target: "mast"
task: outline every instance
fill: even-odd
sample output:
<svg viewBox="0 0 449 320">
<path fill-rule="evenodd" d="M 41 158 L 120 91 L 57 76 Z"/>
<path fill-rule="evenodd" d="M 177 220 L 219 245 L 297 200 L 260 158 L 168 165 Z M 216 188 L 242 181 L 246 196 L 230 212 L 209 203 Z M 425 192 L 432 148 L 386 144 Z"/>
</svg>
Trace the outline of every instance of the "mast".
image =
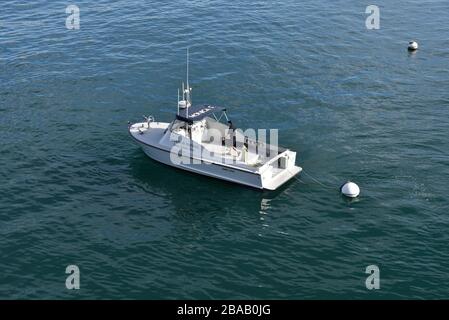
<svg viewBox="0 0 449 320">
<path fill-rule="evenodd" d="M 189 48 L 187 48 L 187 55 L 186 76 L 186 82 L 187 80 L 186 87 L 184 82 L 182 82 L 182 100 L 180 100 L 180 96 L 179 89 L 178 90 L 178 116 L 180 108 L 184 109 L 185 107 L 186 111 L 186 116 L 188 119 L 188 109 L 191 105 L 191 89 L 189 85 Z"/>
<path fill-rule="evenodd" d="M 185 93 L 184 82 L 182 82 L 182 99 L 185 100 Z"/>
<path fill-rule="evenodd" d="M 187 46 L 187 58 L 186 75 L 187 86 L 186 91 L 186 114 L 188 118 L 188 109 L 190 106 L 191 105 L 189 80 L 189 49 Z"/>
<path fill-rule="evenodd" d="M 187 90 L 189 90 L 188 92 L 190 91 L 189 82 L 189 48 L 187 48 L 187 76 L 186 74 L 187 78 Z"/>
</svg>

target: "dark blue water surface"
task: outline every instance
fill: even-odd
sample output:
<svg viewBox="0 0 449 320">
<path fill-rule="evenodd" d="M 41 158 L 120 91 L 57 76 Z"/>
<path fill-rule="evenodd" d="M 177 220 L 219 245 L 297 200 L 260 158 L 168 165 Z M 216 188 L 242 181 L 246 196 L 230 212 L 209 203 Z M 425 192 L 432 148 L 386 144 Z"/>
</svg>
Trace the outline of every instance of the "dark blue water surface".
<svg viewBox="0 0 449 320">
<path fill-rule="evenodd" d="M 375 2 L 310 0 L 306 1 L 126 1 L 14 1 L 1 2 L 0 20 L 0 298 L 162 298 L 363 299 L 392 298 L 449 298 L 449 289 L 449 21 L 449 1 L 379 0 Z M 238 128 L 279 128 L 281 144 L 298 152 L 297 162 L 306 173 L 277 192 L 263 192 L 175 170 L 152 161 L 129 139 L 126 122 L 140 120 L 142 114 L 152 114 L 160 121 L 170 121 L 176 108 L 177 89 L 185 75 L 185 53 L 188 46 L 191 54 L 191 80 L 194 102 L 225 105 Z M 338 186 L 349 178 L 360 184 L 361 197 L 351 203 L 340 196 Z M 81 269 L 81 290 L 66 290 L 65 267 L 74 263 Z M 365 268 L 372 263 L 380 267 L 381 290 L 367 291 Z M 380 30 L 367 30 L 365 8 L 372 3 L 380 6 Z M 65 7 L 70 4 L 80 6 L 80 30 L 67 30 Z M 408 40 L 417 39 L 421 47 L 414 55 L 406 51 Z"/>
</svg>

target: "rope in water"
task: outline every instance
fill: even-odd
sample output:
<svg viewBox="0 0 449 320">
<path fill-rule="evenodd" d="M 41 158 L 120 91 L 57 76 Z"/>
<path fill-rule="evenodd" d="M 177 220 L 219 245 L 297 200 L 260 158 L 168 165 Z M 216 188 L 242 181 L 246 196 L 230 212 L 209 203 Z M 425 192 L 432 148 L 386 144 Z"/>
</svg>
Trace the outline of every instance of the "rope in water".
<svg viewBox="0 0 449 320">
<path fill-rule="evenodd" d="M 389 206 L 384 203 L 384 199 L 380 198 L 371 194 L 367 197 L 377 201 L 377 204 L 383 207 L 387 207 L 391 210 L 391 206 Z M 319 181 L 311 175 L 303 170 L 301 171 L 312 180 L 323 187 L 331 189 L 336 189 L 333 187 L 331 187 L 324 184 Z M 435 214 L 440 214 L 442 213 L 438 211 L 443 207 L 433 208 L 428 207 L 423 210 L 426 210 Z M 307 184 L 306 182 L 299 178 L 299 176 L 293 176 L 296 180 L 303 184 Z M 399 177 L 408 178 L 412 176 L 410 176 L 401 176 Z"/>
<path fill-rule="evenodd" d="M 315 182 L 325 188 L 331 189 L 335 189 L 334 187 L 328 186 L 322 183 L 315 178 L 303 169 L 302 172 L 307 176 L 313 180 Z"/>
<path fill-rule="evenodd" d="M 307 176 L 316 183 L 325 188 L 330 189 L 335 189 L 334 187 L 328 186 L 322 183 L 318 180 L 308 173 L 303 169 L 301 172 Z M 307 183 L 299 178 L 299 176 L 295 175 L 294 175 L 287 169 L 293 176 L 296 180 L 304 184 L 308 184 Z"/>
</svg>

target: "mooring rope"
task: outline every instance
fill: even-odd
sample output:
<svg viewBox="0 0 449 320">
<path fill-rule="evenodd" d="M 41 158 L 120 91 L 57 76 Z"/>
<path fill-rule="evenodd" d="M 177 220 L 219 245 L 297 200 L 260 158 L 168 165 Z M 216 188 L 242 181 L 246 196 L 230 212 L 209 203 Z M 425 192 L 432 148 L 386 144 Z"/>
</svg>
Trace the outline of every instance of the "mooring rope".
<svg viewBox="0 0 449 320">
<path fill-rule="evenodd" d="M 334 187 L 328 186 L 322 183 L 318 180 L 315 178 L 310 174 L 303 169 L 302 172 L 307 176 L 313 180 L 315 182 L 325 188 L 331 189 L 335 189 Z"/>
<path fill-rule="evenodd" d="M 334 187 L 328 186 L 322 183 L 311 175 L 312 174 L 307 173 L 303 168 L 302 171 L 299 173 L 303 173 L 309 177 L 316 183 L 325 188 L 330 189 L 335 189 Z M 304 181 L 299 178 L 299 175 L 294 175 L 291 171 L 286 168 L 289 173 L 298 181 L 304 184 L 306 184 L 308 183 Z"/>
</svg>

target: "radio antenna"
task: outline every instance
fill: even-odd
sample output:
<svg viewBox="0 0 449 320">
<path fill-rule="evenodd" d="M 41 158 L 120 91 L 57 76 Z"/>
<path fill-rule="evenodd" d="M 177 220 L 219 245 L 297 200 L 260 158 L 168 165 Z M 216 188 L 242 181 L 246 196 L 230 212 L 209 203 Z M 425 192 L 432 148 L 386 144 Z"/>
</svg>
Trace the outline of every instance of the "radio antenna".
<svg viewBox="0 0 449 320">
<path fill-rule="evenodd" d="M 189 81 L 189 48 L 187 48 L 187 88 L 190 92 Z"/>
</svg>

